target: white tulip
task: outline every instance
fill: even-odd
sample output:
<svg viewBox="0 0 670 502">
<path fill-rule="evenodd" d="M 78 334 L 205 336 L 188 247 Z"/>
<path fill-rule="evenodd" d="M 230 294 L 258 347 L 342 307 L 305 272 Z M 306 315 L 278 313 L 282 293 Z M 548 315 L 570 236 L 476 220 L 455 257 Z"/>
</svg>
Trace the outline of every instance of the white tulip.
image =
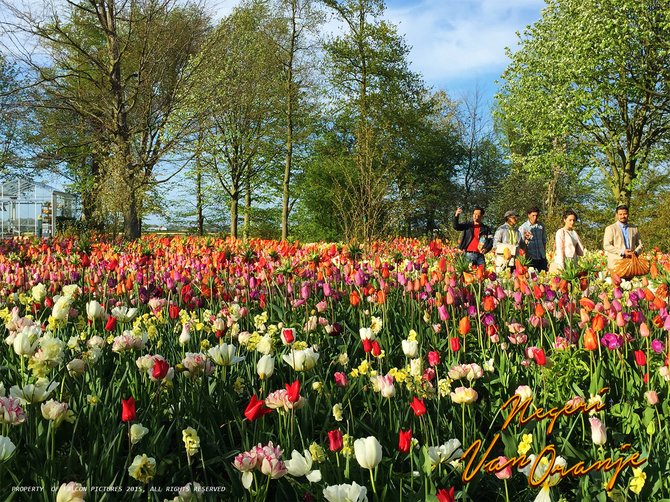
<svg viewBox="0 0 670 502">
<path fill-rule="evenodd" d="M 105 312 L 100 303 L 96 300 L 92 300 L 86 303 L 86 310 L 87 316 L 89 320 L 94 320 L 102 318 Z"/>
<path fill-rule="evenodd" d="M 366 438 L 357 439 L 354 443 L 354 451 L 356 459 L 361 467 L 368 469 L 373 469 L 381 462 L 382 454 L 382 448 L 377 438 L 373 436 L 370 436 Z"/>
<path fill-rule="evenodd" d="M 264 355 L 258 360 L 257 367 L 257 372 L 260 378 L 264 380 L 268 378 L 273 374 L 274 370 L 274 357 L 269 355 Z"/>
<path fill-rule="evenodd" d="M 328 502 L 367 502 L 367 487 L 359 485 L 354 481 L 352 484 L 344 484 L 329 486 L 323 490 L 323 495 Z"/>
<path fill-rule="evenodd" d="M 233 345 L 224 343 L 208 349 L 208 354 L 214 363 L 220 366 L 229 366 L 233 364 L 236 364 L 244 360 L 244 358 L 236 355 L 237 348 Z"/>
<path fill-rule="evenodd" d="M 15 451 L 16 447 L 12 441 L 8 437 L 4 436 L 0 436 L 0 463 L 10 458 L 14 451 Z"/>
<path fill-rule="evenodd" d="M 416 357 L 418 353 L 418 342 L 414 340 L 402 340 L 401 344 L 403 352 L 405 356 L 411 359 Z"/>
<path fill-rule="evenodd" d="M 13 341 L 13 347 L 16 354 L 20 356 L 24 356 L 29 357 L 33 355 L 37 347 L 37 341 L 33 335 L 26 330 L 22 330 L 21 332 L 16 335 Z"/>
<path fill-rule="evenodd" d="M 47 293 L 46 287 L 43 283 L 39 283 L 31 289 L 31 295 L 34 301 L 41 304 L 46 297 Z"/>
<path fill-rule="evenodd" d="M 296 371 L 305 371 L 314 368 L 319 357 L 319 353 L 315 352 L 311 347 L 303 350 L 292 350 L 290 354 L 283 356 L 284 361 L 292 367 Z"/>
</svg>

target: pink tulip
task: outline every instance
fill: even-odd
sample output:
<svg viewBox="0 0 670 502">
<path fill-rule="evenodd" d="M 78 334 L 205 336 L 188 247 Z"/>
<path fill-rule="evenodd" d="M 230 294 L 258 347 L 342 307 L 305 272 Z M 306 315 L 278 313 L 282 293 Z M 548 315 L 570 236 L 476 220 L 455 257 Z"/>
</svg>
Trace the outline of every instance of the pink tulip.
<svg viewBox="0 0 670 502">
<path fill-rule="evenodd" d="M 509 465 L 495 473 L 496 478 L 504 480 L 511 478 L 512 474 L 512 470 Z M 498 456 L 498 468 L 505 464 L 509 460 L 504 456 Z"/>
</svg>

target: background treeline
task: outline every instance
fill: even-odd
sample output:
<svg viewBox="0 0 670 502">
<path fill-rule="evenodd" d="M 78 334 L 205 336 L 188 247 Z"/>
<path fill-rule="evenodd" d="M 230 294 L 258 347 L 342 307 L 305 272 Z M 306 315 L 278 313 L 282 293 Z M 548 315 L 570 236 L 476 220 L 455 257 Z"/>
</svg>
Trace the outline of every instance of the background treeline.
<svg viewBox="0 0 670 502">
<path fill-rule="evenodd" d="M 528 28 L 500 81 L 500 91 L 492 110 L 475 88 L 465 99 L 431 88 L 410 67 L 408 46 L 396 27 L 384 19 L 384 3 L 378 0 L 245 0 L 224 18 L 216 19 L 203 5 L 186 0 L 89 0 L 30 2 L 0 0 L 3 13 L 0 62 L 0 172 L 1 176 L 56 174 L 80 197 L 86 229 L 124 232 L 129 239 L 141 235 L 143 221 L 156 216 L 195 232 L 224 232 L 232 235 L 313 240 L 363 240 L 391 235 L 455 237 L 450 224 L 455 207 L 486 206 L 488 222 L 498 225 L 505 210 L 540 205 L 550 232 L 560 227 L 560 213 L 568 206 L 578 211 L 587 245 L 595 248 L 617 202 L 629 203 L 647 245 L 667 249 L 670 238 L 670 176 L 668 168 L 670 109 L 670 0 L 548 1 L 540 21 Z"/>
</svg>

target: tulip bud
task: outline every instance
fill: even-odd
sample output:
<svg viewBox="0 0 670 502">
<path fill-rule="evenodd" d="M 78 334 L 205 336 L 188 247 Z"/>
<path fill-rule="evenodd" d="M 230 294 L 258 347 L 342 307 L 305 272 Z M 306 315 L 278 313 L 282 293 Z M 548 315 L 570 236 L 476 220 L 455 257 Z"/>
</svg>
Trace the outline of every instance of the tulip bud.
<svg viewBox="0 0 670 502">
<path fill-rule="evenodd" d="M 602 445 L 606 443 L 607 439 L 606 429 L 604 425 L 597 417 L 592 417 L 588 419 L 591 425 L 592 440 L 595 445 Z"/>
</svg>

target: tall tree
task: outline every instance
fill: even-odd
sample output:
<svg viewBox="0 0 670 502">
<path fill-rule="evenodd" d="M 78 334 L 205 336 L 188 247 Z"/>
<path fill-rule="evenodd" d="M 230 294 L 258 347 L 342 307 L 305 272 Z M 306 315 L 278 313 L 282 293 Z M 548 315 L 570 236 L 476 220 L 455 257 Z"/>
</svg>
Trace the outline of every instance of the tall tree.
<svg viewBox="0 0 670 502">
<path fill-rule="evenodd" d="M 282 197 L 281 238 L 287 240 L 289 232 L 289 218 L 291 207 L 291 181 L 295 174 L 296 145 L 300 146 L 307 136 L 310 108 L 309 98 L 312 85 L 311 73 L 316 59 L 314 52 L 314 36 L 323 21 L 323 17 L 318 9 L 315 9 L 315 0 L 278 0 L 274 11 L 279 19 L 285 19 L 286 23 L 278 32 L 276 37 L 279 47 L 278 54 L 282 61 L 284 86 L 285 156 L 281 191 Z"/>
<path fill-rule="evenodd" d="M 525 145 L 527 154 L 514 159 L 532 172 L 542 172 L 549 177 L 560 178 L 565 169 L 587 165 L 598 169 L 617 203 L 630 203 L 636 178 L 644 170 L 670 125 L 670 96 L 666 79 L 670 66 L 667 50 L 670 37 L 670 1 L 609 0 L 598 2 L 575 0 L 548 0 L 541 19 L 524 33 L 519 50 L 511 55 L 511 63 L 504 73 L 501 93 L 499 97 L 500 111 L 511 124 L 510 141 Z"/>
<path fill-rule="evenodd" d="M 342 128 L 338 133 L 340 143 L 346 150 L 346 156 L 340 163 L 339 173 L 333 180 L 337 189 L 335 204 L 346 238 L 368 239 L 382 235 L 388 230 L 391 201 L 399 171 L 407 164 L 406 147 L 422 118 L 428 113 L 424 87 L 420 77 L 409 69 L 407 58 L 409 49 L 393 25 L 381 19 L 385 4 L 380 0 L 324 0 L 325 4 L 334 10 L 346 28 L 343 35 L 333 38 L 325 47 L 328 59 L 327 74 L 337 100 L 332 105 L 332 111 L 340 117 L 330 123 Z"/>
<path fill-rule="evenodd" d="M 179 4 L 173 0 L 88 0 L 77 2 L 50 3 L 47 18 L 44 22 L 17 8 L 10 1 L 0 0 L 4 8 L 8 8 L 18 20 L 22 31 L 35 38 L 48 55 L 48 60 L 33 58 L 29 52 L 23 53 L 23 61 L 34 71 L 40 91 L 37 105 L 68 118 L 70 123 L 80 125 L 80 132 L 89 132 L 87 146 L 80 153 L 78 165 L 85 166 L 87 155 L 96 190 L 105 192 L 107 204 L 122 212 L 126 238 L 137 238 L 141 232 L 141 221 L 151 202 L 147 197 L 157 181 L 156 166 L 171 154 L 184 136 L 190 132 L 192 121 L 183 122 L 183 127 L 171 127 L 171 120 L 183 104 L 180 98 L 189 82 L 185 69 L 190 56 L 197 51 L 209 22 L 200 9 L 191 4 Z M 104 174 L 96 180 L 95 168 Z M 73 134 L 72 140 L 82 142 L 82 138 Z"/>
<path fill-rule="evenodd" d="M 194 63 L 199 68 L 194 74 L 194 86 L 189 97 L 191 107 L 203 116 L 203 167 L 211 173 L 225 191 L 230 200 L 230 236 L 238 237 L 239 200 L 246 194 L 247 206 L 245 214 L 249 214 L 254 179 L 275 157 L 278 150 L 277 131 L 280 124 L 282 88 L 282 68 L 275 41 L 265 27 L 273 21 L 266 3 L 259 1 L 250 1 L 235 8 L 231 15 L 223 19 L 213 32 Z"/>
<path fill-rule="evenodd" d="M 399 201 L 395 205 L 402 213 L 401 219 L 403 223 L 399 230 L 406 235 L 432 235 L 441 228 L 451 223 L 451 219 L 459 192 L 456 185 L 457 168 L 462 164 L 464 151 L 459 137 L 458 104 L 443 91 L 439 91 L 428 97 L 432 112 L 425 117 L 421 126 L 417 128 L 417 132 L 409 152 L 409 157 L 406 167 L 402 169 L 398 177 L 398 189 Z"/>
<path fill-rule="evenodd" d="M 24 146 L 26 137 L 30 130 L 29 115 L 26 100 L 26 94 L 16 66 L 7 61 L 3 54 L 0 54 L 0 176 L 19 173 L 24 166 Z"/>
</svg>

